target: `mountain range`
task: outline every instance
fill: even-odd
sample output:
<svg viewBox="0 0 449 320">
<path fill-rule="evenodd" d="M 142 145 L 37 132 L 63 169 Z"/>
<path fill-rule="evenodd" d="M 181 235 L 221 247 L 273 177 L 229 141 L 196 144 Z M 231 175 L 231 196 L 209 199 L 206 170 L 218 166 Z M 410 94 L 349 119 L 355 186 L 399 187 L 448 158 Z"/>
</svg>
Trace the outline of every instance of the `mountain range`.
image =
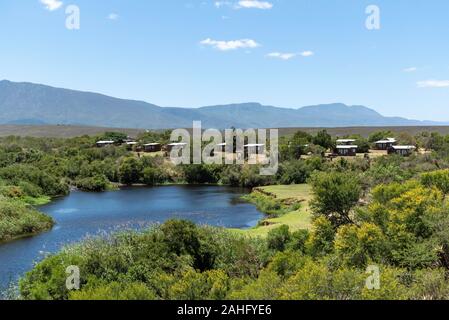
<svg viewBox="0 0 449 320">
<path fill-rule="evenodd" d="M 201 120 L 204 128 L 255 128 L 330 127 L 373 126 L 410 126 L 433 125 L 448 125 L 440 122 L 411 120 L 399 117 L 385 117 L 374 110 L 363 106 L 348 106 L 342 103 L 308 106 L 295 109 L 261 105 L 257 103 L 246 103 L 210 106 L 197 108 L 185 108 L 163 107 L 141 101 L 120 99 L 96 93 L 57 88 L 40 84 L 26 83 L 20 83 L 3 80 L 0 84 L 0 124 L 33 125 L 77 125 L 124 128 L 155 129 L 190 128 L 193 121 Z"/>
</svg>

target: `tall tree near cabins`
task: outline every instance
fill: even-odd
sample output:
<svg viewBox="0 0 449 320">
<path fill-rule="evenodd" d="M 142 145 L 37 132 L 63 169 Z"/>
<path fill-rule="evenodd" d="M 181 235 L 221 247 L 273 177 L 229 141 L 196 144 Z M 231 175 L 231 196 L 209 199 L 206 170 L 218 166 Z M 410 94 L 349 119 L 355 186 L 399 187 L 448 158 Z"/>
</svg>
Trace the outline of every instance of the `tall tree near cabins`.
<svg viewBox="0 0 449 320">
<path fill-rule="evenodd" d="M 351 173 L 329 172 L 327 173 L 321 172 L 314 175 L 311 180 L 311 184 L 313 189 L 314 199 L 310 202 L 315 215 L 318 216 L 322 215 L 329 219 L 335 227 L 352 222 L 352 218 L 350 216 L 351 211 L 358 202 L 361 196 L 362 191 L 358 177 Z"/>
</svg>

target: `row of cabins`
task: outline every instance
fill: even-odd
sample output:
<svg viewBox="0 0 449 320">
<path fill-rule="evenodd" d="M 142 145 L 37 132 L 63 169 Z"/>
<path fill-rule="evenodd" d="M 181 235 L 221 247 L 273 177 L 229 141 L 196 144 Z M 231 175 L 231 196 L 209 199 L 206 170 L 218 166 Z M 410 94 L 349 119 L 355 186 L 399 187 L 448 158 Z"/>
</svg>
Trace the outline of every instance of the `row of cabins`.
<svg viewBox="0 0 449 320">
<path fill-rule="evenodd" d="M 154 153 L 162 151 L 170 152 L 176 148 L 181 149 L 187 146 L 187 143 L 171 143 L 164 146 L 159 143 L 150 143 L 144 144 L 140 146 L 138 142 L 129 140 L 122 142 L 131 148 L 135 148 L 137 151 L 141 151 L 149 153 Z M 248 144 L 244 146 L 246 155 L 249 151 L 253 154 L 265 154 L 265 144 Z M 108 140 L 106 141 L 97 141 L 96 144 L 99 148 L 108 146 L 117 145 L 116 141 Z M 224 153 L 227 145 L 226 143 L 221 143 L 216 146 Z"/>
<path fill-rule="evenodd" d="M 387 139 L 376 141 L 376 150 L 384 150 L 388 152 L 388 154 L 398 154 L 404 156 L 409 156 L 416 150 L 416 146 L 396 145 L 397 140 L 393 138 L 387 138 Z M 188 145 L 185 143 L 174 143 L 168 144 L 163 147 L 161 143 L 148 143 L 141 146 L 136 141 L 128 140 L 123 143 L 132 148 L 136 148 L 136 151 L 141 151 L 149 153 L 154 153 L 162 151 L 170 152 L 175 148 L 181 149 Z M 333 153 L 339 156 L 356 156 L 358 148 L 355 139 L 338 139 L 336 148 Z M 245 154 L 251 153 L 260 155 L 265 153 L 265 144 L 248 144 L 244 146 L 245 150 Z M 116 142 L 111 140 L 112 141 L 99 141 L 96 143 L 97 147 L 104 147 L 117 144 Z M 223 153 L 225 151 L 227 143 L 221 143 L 216 145 Z"/>
<path fill-rule="evenodd" d="M 416 150 L 416 146 L 402 145 L 396 145 L 397 140 L 393 138 L 389 138 L 375 142 L 376 148 L 378 150 L 384 150 L 388 152 L 388 154 L 397 154 L 403 156 L 409 156 Z M 334 153 L 340 156 L 356 156 L 358 148 L 359 147 L 355 144 L 357 140 L 353 139 L 337 139 L 337 145 L 334 151 Z"/>
<path fill-rule="evenodd" d="M 131 148 L 135 148 L 137 152 L 138 151 L 141 151 L 151 153 L 159 152 L 163 150 L 170 152 L 172 149 L 177 147 L 180 148 L 184 147 L 188 144 L 184 143 L 174 143 L 168 144 L 163 147 L 162 144 L 158 143 L 149 143 L 141 145 L 138 142 L 134 141 L 125 141 L 122 143 L 118 143 L 114 141 L 110 140 L 106 140 L 102 141 L 98 141 L 96 142 L 96 146 L 100 148 L 115 145 L 121 145 L 125 144 L 127 146 Z"/>
<path fill-rule="evenodd" d="M 244 148 L 245 153 L 248 153 L 246 152 L 251 151 L 252 154 L 258 154 L 260 155 L 265 154 L 265 144 L 247 144 L 243 146 Z M 226 149 L 227 143 L 221 143 L 216 145 L 221 152 L 226 152 Z"/>
</svg>

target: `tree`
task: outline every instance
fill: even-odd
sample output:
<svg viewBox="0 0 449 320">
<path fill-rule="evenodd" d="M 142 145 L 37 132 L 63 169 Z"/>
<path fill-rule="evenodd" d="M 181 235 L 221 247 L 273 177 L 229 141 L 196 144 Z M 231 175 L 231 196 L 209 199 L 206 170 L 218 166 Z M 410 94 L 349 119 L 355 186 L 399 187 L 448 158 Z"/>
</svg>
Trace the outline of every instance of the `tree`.
<svg viewBox="0 0 449 320">
<path fill-rule="evenodd" d="M 311 300 L 330 299 L 330 295 L 332 291 L 330 284 L 329 270 L 324 263 L 316 262 L 309 258 L 300 269 L 297 270 L 295 275 L 289 278 L 281 289 L 281 300 Z"/>
<path fill-rule="evenodd" d="M 443 194 L 435 188 L 426 188 L 416 181 L 377 186 L 372 192 L 372 202 L 362 216 L 364 222 L 373 223 L 380 227 L 388 241 L 388 248 L 385 253 L 391 260 L 391 264 L 412 269 L 429 267 L 445 259 L 445 238 L 444 233 L 439 233 L 438 225 L 446 225 L 447 212 L 443 205 Z"/>
<path fill-rule="evenodd" d="M 359 227 L 355 225 L 346 225 L 339 228 L 335 242 L 335 247 L 337 252 L 343 259 L 347 263 L 351 266 L 362 268 L 366 267 L 369 262 L 379 263 L 387 252 L 386 247 L 386 240 L 382 231 L 377 225 L 370 223 L 364 223 Z"/>
<path fill-rule="evenodd" d="M 335 236 L 335 229 L 332 225 L 330 221 L 324 217 L 317 217 L 313 223 L 313 230 L 305 245 L 307 253 L 313 256 L 322 256 L 331 253 L 333 250 L 334 246 L 333 244 Z"/>
<path fill-rule="evenodd" d="M 289 230 L 289 226 L 285 225 L 282 225 L 282 226 L 274 229 L 269 232 L 267 238 L 268 248 L 273 250 L 280 251 L 284 251 L 288 242 L 290 241 L 291 237 L 290 231 Z"/>
<path fill-rule="evenodd" d="M 132 157 L 128 158 L 125 158 L 119 167 L 118 172 L 119 181 L 124 184 L 129 185 L 140 182 L 140 181 L 142 174 L 142 167 L 140 162 L 136 159 Z"/>
<path fill-rule="evenodd" d="M 313 139 L 313 144 L 318 145 L 326 149 L 330 149 L 334 147 L 334 143 L 332 139 L 332 136 L 327 133 L 327 130 L 321 130 L 323 131 L 319 131 L 315 137 Z"/>
<path fill-rule="evenodd" d="M 386 131 L 377 131 L 373 133 L 370 134 L 368 140 L 371 143 L 377 142 L 377 141 L 385 139 L 394 136 L 393 132 L 389 130 L 384 130 Z"/>
<path fill-rule="evenodd" d="M 102 140 L 109 140 L 113 141 L 117 143 L 121 143 L 128 138 L 127 134 L 119 132 L 105 132 L 101 139 Z"/>
<path fill-rule="evenodd" d="M 287 184 L 285 185 L 294 184 L 304 184 L 307 180 L 314 169 L 305 161 L 299 160 L 294 160 L 292 161 L 281 163 L 278 173 L 279 180 L 281 184 Z"/>
<path fill-rule="evenodd" d="M 211 240 L 205 233 L 201 233 L 198 227 L 193 222 L 180 220 L 170 220 L 161 226 L 161 230 L 164 235 L 164 241 L 172 253 L 173 252 L 179 256 L 186 255 L 190 255 L 193 260 L 193 267 L 201 271 L 209 270 L 213 266 L 216 254 L 214 249 L 214 245 Z"/>
<path fill-rule="evenodd" d="M 421 183 L 426 186 L 430 188 L 435 187 L 440 190 L 443 194 L 448 195 L 449 193 L 449 169 L 445 169 L 447 170 L 440 170 L 432 172 L 422 174 L 421 179 Z"/>
<path fill-rule="evenodd" d="M 219 300 L 224 300 L 229 290 L 229 278 L 223 271 L 219 270 L 208 271 L 203 273 L 200 273 L 193 270 L 189 270 L 183 274 L 181 278 L 169 288 L 169 293 L 170 299 L 177 300 L 204 300 L 208 299 Z"/>
<path fill-rule="evenodd" d="M 306 249 L 305 245 L 310 236 L 310 234 L 308 230 L 301 230 L 303 229 L 296 231 L 291 234 L 291 240 L 288 244 L 287 247 L 289 250 L 298 251 L 302 253 L 305 253 Z"/>
<path fill-rule="evenodd" d="M 412 135 L 407 132 L 401 132 L 397 137 L 397 138 L 399 144 L 408 145 L 416 145 L 416 140 Z"/>
<path fill-rule="evenodd" d="M 301 155 L 305 154 L 306 146 L 311 143 L 312 139 L 311 135 L 307 133 L 302 131 L 297 131 L 294 135 L 292 139 L 288 142 L 288 151 L 289 159 L 298 159 L 302 156 Z"/>
<path fill-rule="evenodd" d="M 352 221 L 350 214 L 352 209 L 358 202 L 361 196 L 362 191 L 360 186 L 360 182 L 358 178 L 354 173 L 326 172 L 320 172 L 311 177 L 311 183 L 314 196 L 313 200 L 311 202 L 311 206 L 315 215 L 322 215 L 331 221 L 333 225 L 337 227 L 343 224 L 351 223 Z"/>
<path fill-rule="evenodd" d="M 256 280 L 252 281 L 248 284 L 239 289 L 235 290 L 230 294 L 228 298 L 232 300 L 248 300 L 252 299 L 257 300 L 275 300 L 279 298 L 280 292 L 279 290 L 282 283 L 281 278 L 273 271 L 263 270 L 260 275 Z"/>
<path fill-rule="evenodd" d="M 101 192 L 107 190 L 110 184 L 110 183 L 107 178 L 103 175 L 96 175 L 92 177 L 83 178 L 76 181 L 76 186 L 81 190 L 91 192 Z"/>
<path fill-rule="evenodd" d="M 161 169 L 157 168 L 150 167 L 146 167 L 143 171 L 143 181 L 146 185 L 151 186 L 164 183 L 166 179 L 164 172 Z"/>
<path fill-rule="evenodd" d="M 328 132 L 327 134 L 327 130 L 321 130 L 320 132 L 319 130 L 315 137 L 313 137 L 313 144 L 315 144 L 324 148 L 325 149 L 332 149 L 335 145 L 334 140 L 333 142 L 332 137 Z"/>
<path fill-rule="evenodd" d="M 362 137 L 358 137 L 356 140 L 356 144 L 358 147 L 358 152 L 361 153 L 368 153 L 370 149 L 370 144 L 367 139 L 366 139 Z"/>
<path fill-rule="evenodd" d="M 198 164 L 191 164 L 182 166 L 186 181 L 191 184 L 200 183 L 198 184 L 211 183 L 218 183 L 217 166 L 212 165 Z"/>
<path fill-rule="evenodd" d="M 284 252 L 278 252 L 272 259 L 270 263 L 267 268 L 270 271 L 274 271 L 278 275 L 284 278 L 288 278 L 294 274 L 298 269 L 302 267 L 307 258 L 301 253 L 293 251 L 288 251 Z"/>
</svg>

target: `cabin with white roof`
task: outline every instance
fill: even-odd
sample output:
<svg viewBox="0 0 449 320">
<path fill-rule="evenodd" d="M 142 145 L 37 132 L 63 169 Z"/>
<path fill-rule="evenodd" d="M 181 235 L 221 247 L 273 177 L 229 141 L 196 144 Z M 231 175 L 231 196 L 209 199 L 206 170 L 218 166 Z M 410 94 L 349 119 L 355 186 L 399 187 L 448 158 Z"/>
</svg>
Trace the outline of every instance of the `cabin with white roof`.
<svg viewBox="0 0 449 320">
<path fill-rule="evenodd" d="M 96 146 L 100 148 L 113 145 L 115 144 L 115 141 L 109 140 L 101 140 L 96 142 Z"/>
<path fill-rule="evenodd" d="M 375 141 L 376 149 L 379 150 L 388 150 L 396 144 L 397 140 L 394 138 L 385 138 L 387 139 L 380 140 L 376 142 Z"/>
<path fill-rule="evenodd" d="M 345 145 L 347 146 L 354 145 L 356 141 L 355 139 L 339 139 L 335 142 L 337 142 L 337 145 Z"/>
<path fill-rule="evenodd" d="M 132 150 L 135 148 L 137 148 L 135 147 L 139 144 L 135 141 L 129 140 L 127 141 L 125 141 L 125 143 L 127 150 L 131 151 Z"/>
<path fill-rule="evenodd" d="M 144 147 L 144 152 L 152 153 L 161 151 L 162 149 L 162 145 L 159 143 L 146 143 L 148 144 L 144 144 L 143 149 Z"/>
<path fill-rule="evenodd" d="M 407 145 L 399 145 L 397 146 L 392 146 L 388 151 L 389 154 L 397 154 L 403 156 L 409 156 L 415 152 L 416 148 L 415 146 Z"/>
<path fill-rule="evenodd" d="M 186 147 L 187 145 L 187 143 L 171 143 L 167 145 L 166 144 L 165 148 L 167 152 L 170 152 L 175 149 L 180 150 Z"/>
<path fill-rule="evenodd" d="M 358 147 L 357 145 L 337 145 L 335 149 L 334 153 L 340 156 L 356 156 Z"/>
</svg>

